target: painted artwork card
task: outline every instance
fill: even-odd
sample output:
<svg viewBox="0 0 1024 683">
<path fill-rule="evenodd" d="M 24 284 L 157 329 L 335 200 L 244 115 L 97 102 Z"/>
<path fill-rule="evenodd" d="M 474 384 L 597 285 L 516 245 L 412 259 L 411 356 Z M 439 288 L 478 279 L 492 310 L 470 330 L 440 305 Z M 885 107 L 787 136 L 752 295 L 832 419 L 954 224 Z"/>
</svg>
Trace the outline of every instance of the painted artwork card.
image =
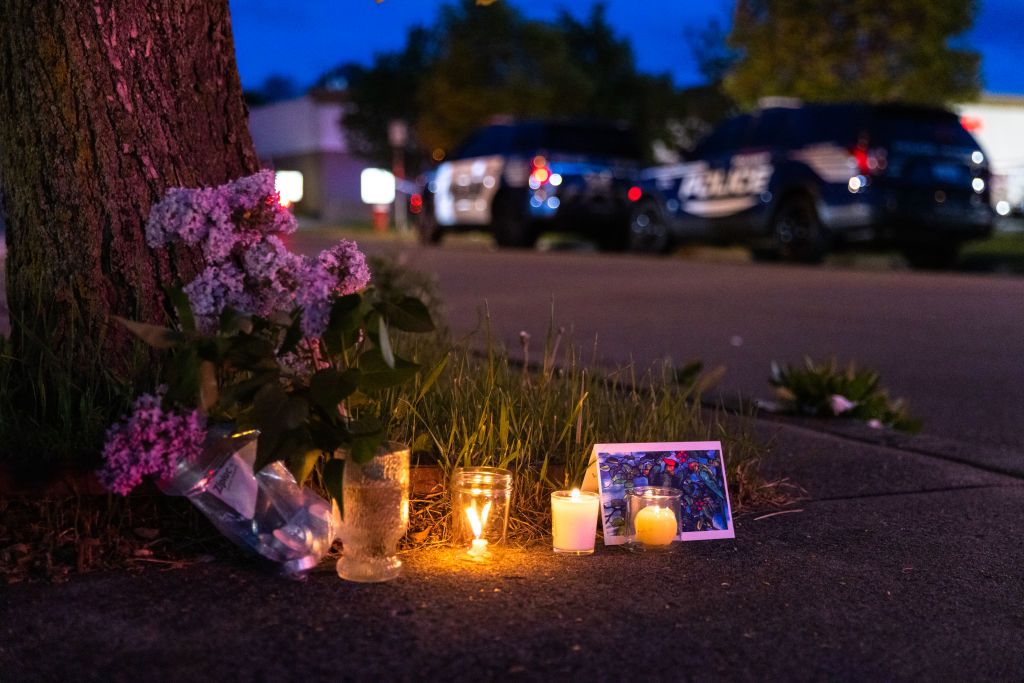
<svg viewBox="0 0 1024 683">
<path fill-rule="evenodd" d="M 681 491 L 681 531 L 676 540 L 683 541 L 735 538 L 728 491 L 723 450 L 720 441 L 708 442 L 674 442 L 599 444 L 594 446 L 584 488 L 599 491 L 601 500 L 601 513 L 605 545 L 618 545 L 626 542 L 626 494 L 636 487 L 643 486 L 671 487 Z"/>
</svg>

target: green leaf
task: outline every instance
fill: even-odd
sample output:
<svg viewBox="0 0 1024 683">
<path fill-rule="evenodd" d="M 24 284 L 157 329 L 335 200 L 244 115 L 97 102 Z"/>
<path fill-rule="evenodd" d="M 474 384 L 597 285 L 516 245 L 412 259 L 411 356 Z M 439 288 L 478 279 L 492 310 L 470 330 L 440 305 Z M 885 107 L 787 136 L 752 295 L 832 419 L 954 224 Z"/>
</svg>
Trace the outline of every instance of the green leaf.
<svg viewBox="0 0 1024 683">
<path fill-rule="evenodd" d="M 375 305 L 376 310 L 384 316 L 390 325 L 402 331 L 418 333 L 432 332 L 435 328 L 428 309 L 418 298 L 406 296 L 397 301 L 382 301 Z"/>
<path fill-rule="evenodd" d="M 253 323 L 250 316 L 239 312 L 227 306 L 221 314 L 219 321 L 219 330 L 222 335 L 227 336 L 231 336 L 241 332 L 245 334 L 250 334 L 253 330 Z"/>
<path fill-rule="evenodd" d="M 348 424 L 348 429 L 354 438 L 366 437 L 384 433 L 384 424 L 380 419 L 374 416 L 365 416 L 358 419 L 350 420 Z"/>
<path fill-rule="evenodd" d="M 324 466 L 323 475 L 325 487 L 330 495 L 337 503 L 340 510 L 343 511 L 343 474 L 345 461 L 340 459 L 335 458 L 327 460 Z"/>
<path fill-rule="evenodd" d="M 395 357 L 388 333 L 387 324 L 384 318 L 380 317 L 378 320 L 378 335 L 377 340 L 383 360 L 391 369 L 395 369 Z"/>
<path fill-rule="evenodd" d="M 301 315 L 296 317 L 288 327 L 285 336 L 276 354 L 280 356 L 295 352 L 299 344 L 303 337 L 301 326 Z"/>
<path fill-rule="evenodd" d="M 446 354 L 431 370 L 424 380 L 416 397 L 416 402 L 421 401 L 436 382 L 448 364 L 450 356 Z"/>
<path fill-rule="evenodd" d="M 362 297 L 358 294 L 350 294 L 336 299 L 332 305 L 328 326 L 324 334 L 324 339 L 330 352 L 335 354 L 340 352 L 349 345 L 362 323 Z"/>
<path fill-rule="evenodd" d="M 356 463 L 363 464 L 369 462 L 376 454 L 378 448 L 384 439 L 384 429 L 377 432 L 360 436 L 353 439 L 349 449 L 349 457 Z"/>
<path fill-rule="evenodd" d="M 200 364 L 204 361 L 200 358 L 197 347 L 191 346 L 174 350 L 170 356 L 167 367 L 168 390 L 167 399 L 172 403 L 179 403 L 185 405 L 194 405 L 199 395 L 200 381 Z"/>
<path fill-rule="evenodd" d="M 173 306 L 176 312 L 179 323 L 182 329 L 187 332 L 196 332 L 196 326 L 191 304 L 188 298 L 181 287 L 164 287 L 165 291 Z"/>
<path fill-rule="evenodd" d="M 394 368 L 390 367 L 383 358 L 379 349 L 373 349 L 360 356 L 360 371 L 359 386 L 361 390 L 366 391 L 380 390 L 398 386 L 412 379 L 420 370 L 420 365 L 396 356 Z"/>
<path fill-rule="evenodd" d="M 254 395 L 253 406 L 250 417 L 254 427 L 261 433 L 257 445 L 256 471 L 261 469 L 271 462 L 283 459 L 286 433 L 301 426 L 308 414 L 308 403 L 302 398 L 289 396 L 279 384 L 267 384 Z"/>
<path fill-rule="evenodd" d="M 317 449 L 313 449 L 302 452 L 297 452 L 290 455 L 287 460 L 287 466 L 289 470 L 293 475 L 300 486 L 304 484 L 312 472 L 318 460 L 323 452 Z"/>
<path fill-rule="evenodd" d="M 147 344 L 158 349 L 170 349 L 186 339 L 185 334 L 166 327 L 128 320 L 119 316 L 111 316 Z"/>
<path fill-rule="evenodd" d="M 248 379 L 237 382 L 224 388 L 220 395 L 220 404 L 223 408 L 228 409 L 236 405 L 250 402 L 258 391 L 268 383 L 279 384 L 279 372 L 275 370 L 268 370 L 257 374 Z"/>
<path fill-rule="evenodd" d="M 242 370 L 275 369 L 279 367 L 276 359 L 274 346 L 269 340 L 255 335 L 245 334 L 240 334 L 229 339 L 229 343 L 224 353 L 225 360 L 235 367 Z"/>
<path fill-rule="evenodd" d="M 337 409 L 340 402 L 355 392 L 358 387 L 360 372 L 354 368 L 342 372 L 332 368 L 328 368 L 319 371 L 313 375 L 310 381 L 310 396 L 314 405 L 320 409 L 333 420 L 338 416 Z"/>
</svg>

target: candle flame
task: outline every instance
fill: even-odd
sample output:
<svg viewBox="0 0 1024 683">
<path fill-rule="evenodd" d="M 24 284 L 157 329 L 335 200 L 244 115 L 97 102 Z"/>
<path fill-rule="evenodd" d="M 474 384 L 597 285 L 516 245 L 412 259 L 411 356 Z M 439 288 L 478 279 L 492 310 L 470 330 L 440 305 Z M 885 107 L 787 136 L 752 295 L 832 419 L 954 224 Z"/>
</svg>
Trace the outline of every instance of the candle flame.
<svg viewBox="0 0 1024 683">
<path fill-rule="evenodd" d="M 574 488 L 571 492 L 571 499 L 576 500 L 580 499 L 581 495 L 580 489 L 578 488 Z"/>
<path fill-rule="evenodd" d="M 486 524 L 491 504 L 489 500 L 484 506 L 481 513 L 478 516 L 475 499 L 471 505 L 465 508 L 468 519 L 475 538 L 479 539 L 482 536 L 484 527 Z"/>
</svg>

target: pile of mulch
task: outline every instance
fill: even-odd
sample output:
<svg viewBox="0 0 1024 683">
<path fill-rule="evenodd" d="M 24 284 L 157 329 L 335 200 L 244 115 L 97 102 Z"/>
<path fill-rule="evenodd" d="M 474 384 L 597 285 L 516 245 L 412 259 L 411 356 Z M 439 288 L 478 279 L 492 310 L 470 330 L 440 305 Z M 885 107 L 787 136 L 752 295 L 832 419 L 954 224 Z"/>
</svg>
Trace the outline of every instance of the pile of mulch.
<svg viewBox="0 0 1024 683">
<path fill-rule="evenodd" d="M 0 477 L 0 585 L 32 580 L 60 582 L 75 574 L 105 569 L 136 569 L 156 565 L 173 568 L 232 554 L 234 550 L 186 499 L 164 496 L 152 486 L 144 486 L 128 497 L 106 494 L 90 477 L 66 476 L 42 485 L 14 484 L 9 477 Z"/>
</svg>

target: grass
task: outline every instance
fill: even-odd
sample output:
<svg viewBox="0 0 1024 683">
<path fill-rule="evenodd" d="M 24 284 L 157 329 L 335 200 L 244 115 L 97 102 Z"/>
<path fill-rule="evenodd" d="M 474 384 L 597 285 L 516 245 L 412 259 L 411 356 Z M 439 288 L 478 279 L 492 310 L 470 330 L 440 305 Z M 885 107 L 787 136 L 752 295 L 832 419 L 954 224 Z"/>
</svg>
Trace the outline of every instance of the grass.
<svg viewBox="0 0 1024 683">
<path fill-rule="evenodd" d="M 792 492 L 781 482 L 767 482 L 759 476 L 756 465 L 767 449 L 753 439 L 751 419 L 731 420 L 727 426 L 725 413 L 703 409 L 699 401 L 699 382 L 683 381 L 676 367 L 666 364 L 641 370 L 631 365 L 610 372 L 596 371 L 583 362 L 580 350 L 566 343 L 555 327 L 545 340 L 539 363 L 532 366 L 513 359 L 506 351 L 495 346 L 488 333 L 489 321 L 484 319 L 481 351 L 471 337 L 460 341 L 443 355 L 444 369 L 432 391 L 420 398 L 397 397 L 390 430 L 392 438 L 412 445 L 420 463 L 438 466 L 441 483 L 449 480 L 454 467 L 495 466 L 513 470 L 514 494 L 509 529 L 510 541 L 523 545 L 546 537 L 550 524 L 550 491 L 581 485 L 594 443 L 690 440 L 722 440 L 734 512 L 750 507 L 772 507 L 790 502 Z M 450 506 L 443 486 L 414 501 L 410 538 L 412 544 L 448 542 Z M 413 355 L 435 367 L 436 348 L 419 348 Z"/>
<path fill-rule="evenodd" d="M 136 394 L 155 385 L 159 367 L 149 350 L 139 342 L 133 342 L 131 352 L 120 358 L 121 367 L 116 368 L 102 352 L 102 334 L 86 334 L 78 319 L 71 318 L 69 327 L 60 330 L 45 321 L 37 329 L 51 330 L 41 339 L 23 325 L 13 327 L 20 338 L 0 338 L 0 463 L 29 479 L 44 479 L 64 470 L 95 467 L 108 425 L 127 410 Z"/>
<path fill-rule="evenodd" d="M 966 244 L 960 253 L 960 264 L 963 269 L 975 271 L 994 271 L 1024 274 L 1024 231 L 1014 233 L 998 233 L 985 240 Z"/>
<path fill-rule="evenodd" d="M 875 371 L 856 367 L 853 363 L 841 368 L 834 358 L 818 364 L 810 358 L 805 358 L 803 366 L 772 364 L 770 382 L 776 389 L 777 396 L 791 412 L 808 416 L 852 418 L 871 423 L 876 422 L 887 427 L 913 433 L 920 431 L 921 421 L 911 417 L 903 400 L 892 400 L 881 384 L 880 375 Z"/>
</svg>

